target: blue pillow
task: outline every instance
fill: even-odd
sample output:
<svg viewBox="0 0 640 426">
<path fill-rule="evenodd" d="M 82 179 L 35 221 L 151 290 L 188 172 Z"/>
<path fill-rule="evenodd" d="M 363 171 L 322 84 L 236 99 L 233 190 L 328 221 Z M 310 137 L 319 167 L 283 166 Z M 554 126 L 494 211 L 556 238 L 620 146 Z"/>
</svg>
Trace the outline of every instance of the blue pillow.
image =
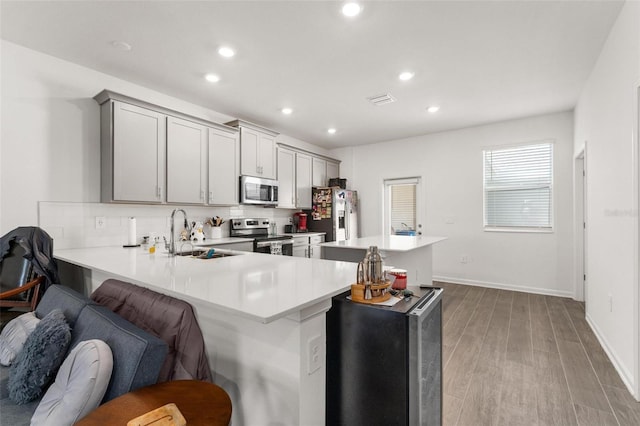
<svg viewBox="0 0 640 426">
<path fill-rule="evenodd" d="M 40 321 L 34 330 L 28 337 L 23 348 L 16 357 L 10 368 L 8 384 L 9 398 L 18 404 L 24 404 L 34 400 L 42 395 L 55 376 L 64 358 L 71 340 L 71 332 L 63 313 L 60 309 L 54 309 Z"/>
</svg>

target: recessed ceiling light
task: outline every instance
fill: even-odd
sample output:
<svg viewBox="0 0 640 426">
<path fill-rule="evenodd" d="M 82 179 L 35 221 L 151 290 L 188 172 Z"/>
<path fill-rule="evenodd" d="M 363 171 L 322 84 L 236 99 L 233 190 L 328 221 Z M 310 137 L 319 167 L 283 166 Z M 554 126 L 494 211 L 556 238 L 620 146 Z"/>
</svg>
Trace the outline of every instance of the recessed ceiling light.
<svg viewBox="0 0 640 426">
<path fill-rule="evenodd" d="M 326 131 L 330 134 L 334 134 L 336 133 L 336 129 L 334 128 L 330 128 Z"/>
<path fill-rule="evenodd" d="M 111 46 L 114 48 L 125 51 L 129 51 L 132 50 L 132 46 L 129 44 L 123 41 L 117 41 L 117 40 L 111 42 Z"/>
<path fill-rule="evenodd" d="M 405 81 L 409 80 L 413 78 L 415 74 L 414 73 L 409 71 L 405 71 L 405 72 L 400 73 L 398 77 L 400 80 Z"/>
<path fill-rule="evenodd" d="M 354 17 L 358 15 L 361 11 L 362 10 L 361 6 L 357 3 L 353 2 L 350 2 L 345 4 L 342 8 L 342 12 L 345 16 L 350 17 Z"/>
<path fill-rule="evenodd" d="M 232 57 L 235 55 L 235 51 L 231 48 L 227 46 L 223 46 L 218 49 L 218 53 L 222 56 L 228 58 Z"/>
<path fill-rule="evenodd" d="M 427 108 L 427 111 L 430 113 L 434 113 L 439 111 L 440 107 L 435 105 Z"/>
<path fill-rule="evenodd" d="M 218 75 L 214 74 L 206 74 L 205 77 L 206 80 L 210 82 L 215 83 L 220 81 L 220 77 Z"/>
<path fill-rule="evenodd" d="M 282 108 L 281 112 L 286 115 L 288 115 L 292 114 L 293 110 L 291 108 L 285 107 L 286 108 Z"/>
</svg>

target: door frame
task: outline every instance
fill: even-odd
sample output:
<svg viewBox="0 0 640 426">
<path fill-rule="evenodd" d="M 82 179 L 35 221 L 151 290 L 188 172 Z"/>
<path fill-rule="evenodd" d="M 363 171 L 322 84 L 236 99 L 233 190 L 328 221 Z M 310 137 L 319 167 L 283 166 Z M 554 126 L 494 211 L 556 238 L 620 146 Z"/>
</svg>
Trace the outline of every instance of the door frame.
<svg viewBox="0 0 640 426">
<path fill-rule="evenodd" d="M 587 266 L 588 242 L 587 223 L 587 181 L 587 140 L 574 158 L 574 192 L 573 196 L 574 204 L 573 208 L 574 216 L 574 299 L 578 301 L 584 301 L 586 310 L 587 296 L 587 285 L 588 281 Z"/>
<path fill-rule="evenodd" d="M 393 184 L 407 184 L 416 183 L 416 235 L 421 235 L 423 231 L 422 221 L 425 210 L 422 190 L 423 178 L 420 176 L 411 176 L 409 177 L 383 178 L 382 187 L 383 194 L 382 231 L 383 237 L 391 235 L 390 232 L 390 194 L 389 187 Z"/>
</svg>

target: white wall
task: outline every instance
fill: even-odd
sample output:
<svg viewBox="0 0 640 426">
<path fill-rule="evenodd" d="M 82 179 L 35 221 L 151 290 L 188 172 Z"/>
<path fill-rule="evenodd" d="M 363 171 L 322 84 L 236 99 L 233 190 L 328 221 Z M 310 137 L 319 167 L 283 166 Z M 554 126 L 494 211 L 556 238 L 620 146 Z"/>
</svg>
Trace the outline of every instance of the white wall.
<svg viewBox="0 0 640 426">
<path fill-rule="evenodd" d="M 1 57 L 1 100 L 0 161 L 0 236 L 17 226 L 38 225 L 38 201 L 100 202 L 99 105 L 91 98 L 105 88 L 215 122 L 225 122 L 236 118 L 186 102 L 120 79 L 7 42 L 2 40 L 0 47 Z M 329 151 L 282 134 L 278 141 L 327 156 Z M 165 206 L 156 209 L 171 209 Z"/>
<path fill-rule="evenodd" d="M 342 160 L 341 175 L 348 178 L 349 186 L 359 192 L 362 236 L 382 234 L 382 188 L 384 179 L 419 176 L 423 179 L 421 195 L 425 201 L 425 215 L 422 221 L 426 234 L 448 236 L 448 240 L 434 246 L 433 268 L 435 277 L 455 282 L 470 283 L 566 296 L 572 295 L 572 173 L 573 119 L 571 111 L 454 131 L 344 149 L 334 150 L 332 154 Z M 555 227 L 553 233 L 503 233 L 483 231 L 483 169 L 482 150 L 487 147 L 554 139 L 554 203 Z M 462 256 L 467 256 L 469 261 L 466 265 L 460 262 Z"/>
<path fill-rule="evenodd" d="M 640 84 L 640 2 L 626 2 L 614 26 L 583 91 L 575 111 L 575 153 L 587 142 L 587 297 L 586 301 L 587 317 L 623 378 L 639 398 L 638 385 L 638 284 L 637 275 L 638 203 L 637 167 L 638 161 L 638 88 Z M 609 308 L 609 295 L 612 299 L 612 309 Z"/>
</svg>

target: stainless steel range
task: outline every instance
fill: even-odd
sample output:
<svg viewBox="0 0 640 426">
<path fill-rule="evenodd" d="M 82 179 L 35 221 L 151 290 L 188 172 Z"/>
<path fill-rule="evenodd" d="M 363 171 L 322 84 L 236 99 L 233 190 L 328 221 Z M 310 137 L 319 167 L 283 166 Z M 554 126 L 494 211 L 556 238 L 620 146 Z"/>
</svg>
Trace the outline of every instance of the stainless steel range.
<svg viewBox="0 0 640 426">
<path fill-rule="evenodd" d="M 253 248 L 254 252 L 281 255 L 292 256 L 293 252 L 293 238 L 289 236 L 279 235 L 270 235 L 271 221 L 267 218 L 243 218 L 239 219 L 232 219 L 231 224 L 230 237 L 254 238 Z"/>
</svg>

